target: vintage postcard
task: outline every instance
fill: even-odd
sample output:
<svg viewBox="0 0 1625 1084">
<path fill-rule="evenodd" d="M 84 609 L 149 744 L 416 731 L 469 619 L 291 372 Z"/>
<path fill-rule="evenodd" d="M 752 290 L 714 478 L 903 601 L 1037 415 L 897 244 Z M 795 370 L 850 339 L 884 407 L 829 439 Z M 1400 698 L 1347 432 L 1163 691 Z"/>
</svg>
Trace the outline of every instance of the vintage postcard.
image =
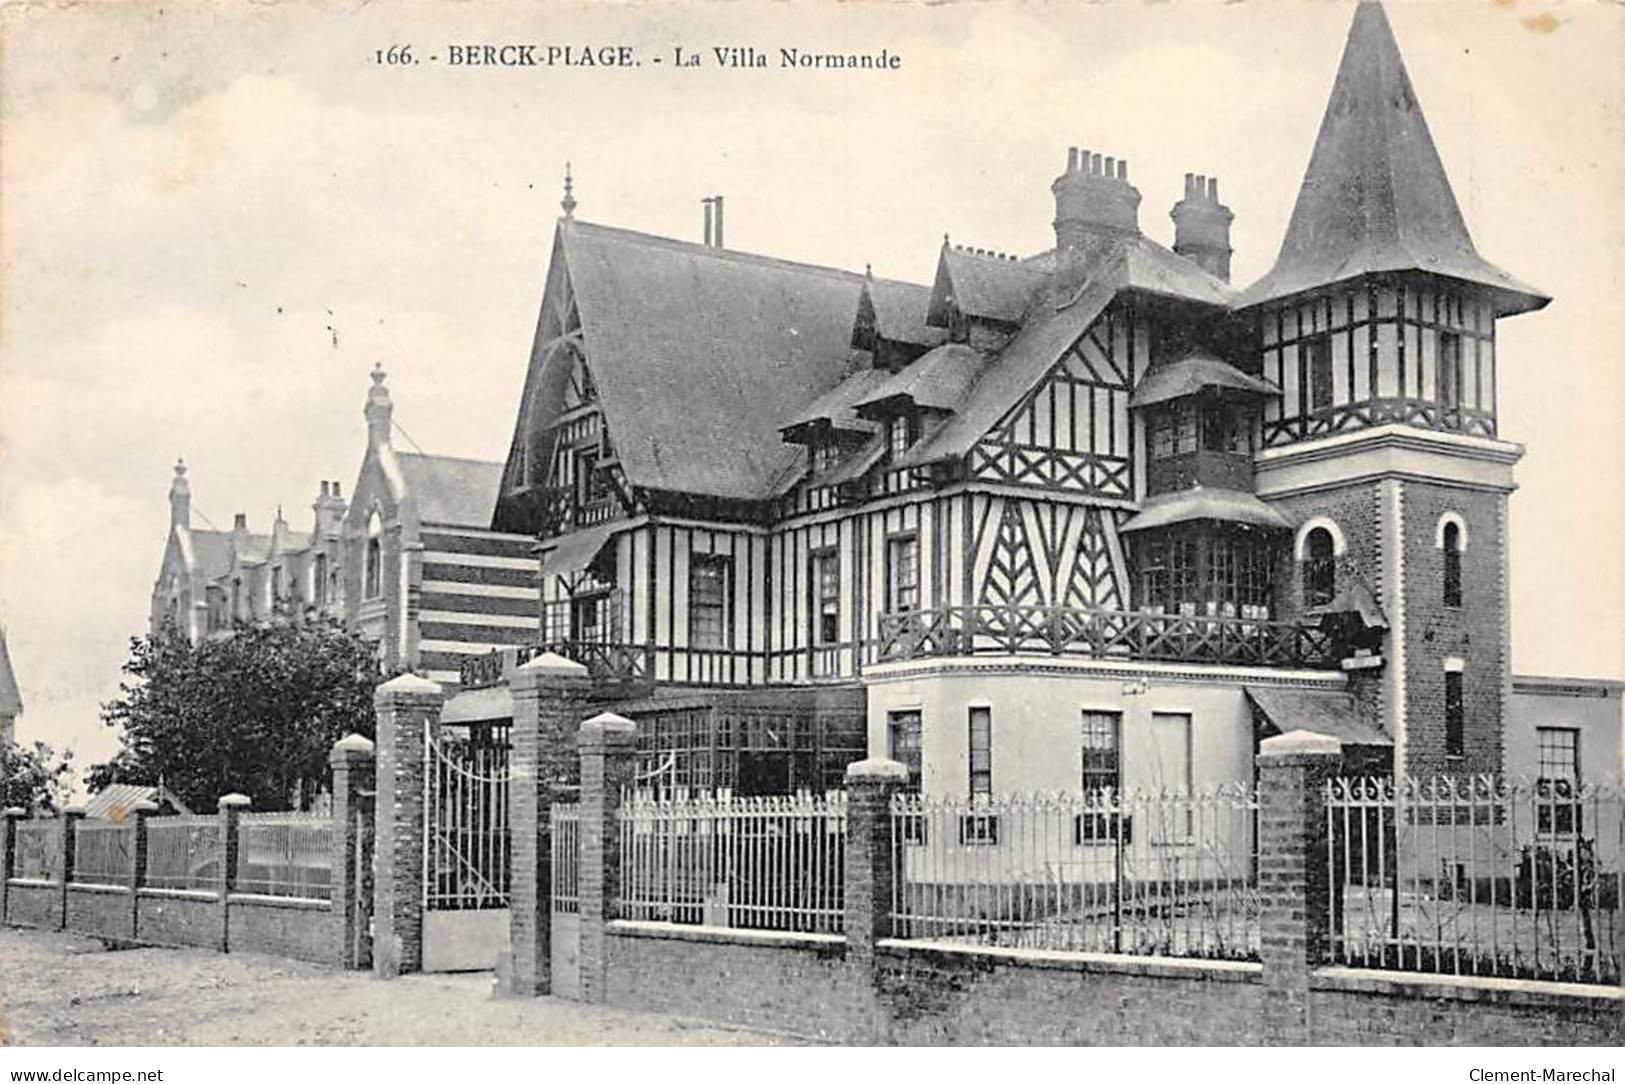
<svg viewBox="0 0 1625 1084">
<path fill-rule="evenodd" d="M 1578 0 L 870 3 L 164 2 L 0 4 L 0 1046 L 974 1045 L 1530 1047 L 1520 1059 L 1474 1060 L 1472 1080 L 1614 1080 L 1615 1063 L 1569 1049 L 1620 1044 L 1625 922 L 1625 427 L 1625 6 Z"/>
</svg>

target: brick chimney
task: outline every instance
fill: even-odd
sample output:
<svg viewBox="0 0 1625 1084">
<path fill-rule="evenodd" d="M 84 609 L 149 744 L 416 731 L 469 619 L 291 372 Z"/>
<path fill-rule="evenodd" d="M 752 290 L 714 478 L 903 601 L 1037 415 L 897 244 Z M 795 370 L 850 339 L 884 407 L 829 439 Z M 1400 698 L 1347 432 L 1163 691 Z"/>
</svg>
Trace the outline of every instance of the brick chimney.
<svg viewBox="0 0 1625 1084">
<path fill-rule="evenodd" d="M 315 533 L 319 539 L 337 535 L 347 505 L 340 495 L 340 484 L 336 481 L 321 481 L 320 486 L 320 494 L 313 504 Z"/>
<path fill-rule="evenodd" d="M 704 209 L 704 243 L 706 247 L 724 248 L 724 197 L 719 194 L 701 199 Z"/>
<path fill-rule="evenodd" d="M 187 469 L 182 459 L 177 459 L 169 495 L 172 526 L 189 526 L 190 512 L 190 490 L 186 477 Z"/>
<path fill-rule="evenodd" d="M 1230 244 L 1230 227 L 1234 217 L 1230 209 L 1218 201 L 1216 177 L 1186 173 L 1184 198 L 1173 206 L 1171 216 L 1175 225 L 1174 251 L 1190 259 L 1221 280 L 1229 281 L 1232 250 Z"/>
<path fill-rule="evenodd" d="M 1117 242 L 1140 235 L 1137 216 L 1141 195 L 1129 182 L 1127 161 L 1069 147 L 1066 171 L 1051 184 L 1057 210 L 1054 221 L 1057 255 L 1057 271 L 1064 283 L 1080 282 Z"/>
</svg>

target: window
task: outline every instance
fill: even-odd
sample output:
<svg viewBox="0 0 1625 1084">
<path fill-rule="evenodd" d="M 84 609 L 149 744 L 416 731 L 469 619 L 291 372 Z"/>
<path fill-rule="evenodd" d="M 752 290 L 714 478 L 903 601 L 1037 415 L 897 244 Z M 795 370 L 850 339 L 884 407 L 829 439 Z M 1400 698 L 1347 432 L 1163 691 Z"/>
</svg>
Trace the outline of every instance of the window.
<svg viewBox="0 0 1625 1084">
<path fill-rule="evenodd" d="M 1179 535 L 1169 540 L 1167 547 L 1167 596 L 1165 600 L 1168 610 L 1187 616 L 1193 616 L 1197 613 L 1198 585 L 1198 557 L 1196 539 L 1188 535 Z"/>
<path fill-rule="evenodd" d="M 692 554 L 690 560 L 689 605 L 689 646 L 700 648 L 719 648 L 725 645 L 727 637 L 727 598 L 731 567 L 731 559 L 725 555 Z"/>
<path fill-rule="evenodd" d="M 911 417 L 906 414 L 899 414 L 891 419 L 888 428 L 889 457 L 894 461 L 900 457 L 914 441 L 914 428 Z"/>
<path fill-rule="evenodd" d="M 992 736 L 991 709 L 987 707 L 970 707 L 968 714 L 969 791 L 973 805 L 986 805 L 992 798 Z M 964 845 L 994 845 L 998 843 L 999 817 L 992 813 L 970 813 L 961 817 L 959 827 L 960 843 Z"/>
<path fill-rule="evenodd" d="M 319 604 L 325 605 L 329 600 L 328 569 L 327 554 L 317 554 L 314 559 L 312 593 L 315 601 Z"/>
<path fill-rule="evenodd" d="M 1460 607 L 1462 603 L 1461 562 L 1461 534 L 1459 526 L 1453 522 L 1447 522 L 1443 530 L 1443 605 L 1450 607 Z"/>
<path fill-rule="evenodd" d="M 1450 332 L 1440 332 L 1439 345 L 1437 388 L 1439 402 L 1446 411 L 1455 411 L 1461 407 L 1462 383 L 1461 340 L 1458 334 Z"/>
<path fill-rule="evenodd" d="M 921 778 L 922 764 L 921 742 L 922 738 L 922 719 L 919 710 L 892 711 L 888 715 L 888 738 L 890 758 L 902 764 L 908 769 L 910 784 L 917 787 Z"/>
<path fill-rule="evenodd" d="M 1444 673 L 1445 695 L 1444 702 L 1446 755 L 1450 757 L 1463 757 L 1465 752 L 1465 709 L 1463 689 L 1463 673 L 1457 669 Z"/>
<path fill-rule="evenodd" d="M 1536 727 L 1538 764 L 1537 793 L 1537 831 L 1543 834 L 1573 835 L 1580 827 L 1578 792 L 1581 783 L 1579 729 L 1562 727 Z"/>
<path fill-rule="evenodd" d="M 919 553 L 917 536 L 907 535 L 890 539 L 888 543 L 888 567 L 887 600 L 889 611 L 893 613 L 913 612 L 919 608 Z"/>
<path fill-rule="evenodd" d="M 365 545 L 364 560 L 363 597 L 369 599 L 377 598 L 381 594 L 382 572 L 381 533 L 381 521 L 375 512 L 369 519 L 368 538 Z"/>
<path fill-rule="evenodd" d="M 1192 789 L 1191 762 L 1192 718 L 1188 713 L 1158 713 L 1152 715 L 1151 733 L 1155 758 L 1152 775 L 1155 788 L 1167 795 L 1189 795 Z M 1162 803 L 1154 827 L 1157 842 L 1180 842 L 1189 838 L 1192 827 L 1192 807 L 1187 803 Z"/>
<path fill-rule="evenodd" d="M 1147 611 L 1157 613 L 1163 612 L 1168 592 L 1167 546 L 1161 537 L 1152 536 L 1140 543 L 1138 569 L 1140 584 L 1139 606 Z"/>
<path fill-rule="evenodd" d="M 1329 605 L 1334 600 L 1336 589 L 1335 551 L 1332 533 L 1323 527 L 1316 527 L 1310 531 L 1305 540 L 1304 557 L 1302 571 L 1305 606 L 1311 608 Z"/>
<path fill-rule="evenodd" d="M 1234 404 L 1214 403 L 1202 407 L 1202 448 L 1207 451 L 1246 454 L 1251 452 L 1251 428 L 1247 414 Z"/>
<path fill-rule="evenodd" d="M 812 560 L 813 568 L 812 577 L 815 594 L 814 632 L 814 643 L 819 646 L 833 645 L 840 641 L 840 576 L 839 553 L 833 549 L 814 553 Z"/>
<path fill-rule="evenodd" d="M 1329 336 L 1321 335 L 1307 341 L 1305 345 L 1307 356 L 1309 404 L 1311 410 L 1321 410 L 1331 407 L 1333 400 L 1333 376 L 1331 340 Z"/>
<path fill-rule="evenodd" d="M 810 450 L 812 468 L 815 474 L 821 474 L 834 469 L 840 458 L 841 450 L 839 444 L 833 440 L 824 440 L 814 445 Z"/>
<path fill-rule="evenodd" d="M 969 793 L 973 799 L 986 799 L 992 796 L 992 768 L 991 709 L 987 707 L 971 707 L 968 714 L 969 778 Z"/>
<path fill-rule="evenodd" d="M 1131 842 L 1131 824 L 1118 807 L 1121 786 L 1120 739 L 1121 716 L 1117 713 L 1085 710 L 1082 714 L 1082 744 L 1081 781 L 1086 806 L 1100 806 L 1099 811 L 1078 814 L 1074 819 L 1074 844 L 1079 845 L 1116 840 L 1125 844 Z"/>
<path fill-rule="evenodd" d="M 234 578 L 231 587 L 231 620 L 236 621 L 242 619 L 242 582 L 240 578 Z"/>
<path fill-rule="evenodd" d="M 276 566 L 271 569 L 271 599 L 273 608 L 277 602 L 282 600 L 284 594 L 283 575 L 283 570 L 281 566 Z"/>
</svg>

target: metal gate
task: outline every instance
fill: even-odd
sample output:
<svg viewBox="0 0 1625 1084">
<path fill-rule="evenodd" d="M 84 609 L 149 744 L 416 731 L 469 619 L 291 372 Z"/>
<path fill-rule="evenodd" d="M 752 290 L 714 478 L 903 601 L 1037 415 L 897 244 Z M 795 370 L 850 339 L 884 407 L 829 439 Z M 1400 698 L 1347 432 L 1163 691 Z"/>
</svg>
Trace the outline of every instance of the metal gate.
<svg viewBox="0 0 1625 1084">
<path fill-rule="evenodd" d="M 551 901 L 550 942 L 552 995 L 574 999 L 579 998 L 579 918 L 580 820 L 578 804 L 554 803 L 551 808 Z"/>
<path fill-rule="evenodd" d="M 509 949 L 510 838 L 508 817 L 509 751 L 506 728 L 478 727 L 469 730 L 447 729 L 426 735 L 424 754 L 424 801 L 423 970 L 436 972 L 490 970 Z"/>
</svg>

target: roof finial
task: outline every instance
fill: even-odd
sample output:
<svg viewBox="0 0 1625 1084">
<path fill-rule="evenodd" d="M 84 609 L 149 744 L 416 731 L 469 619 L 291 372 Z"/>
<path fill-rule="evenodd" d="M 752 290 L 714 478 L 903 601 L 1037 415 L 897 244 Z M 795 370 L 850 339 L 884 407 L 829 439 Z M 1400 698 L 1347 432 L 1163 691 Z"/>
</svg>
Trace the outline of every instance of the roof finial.
<svg viewBox="0 0 1625 1084">
<path fill-rule="evenodd" d="M 573 181 L 570 164 L 567 160 L 564 177 L 564 194 L 561 204 L 566 219 L 573 219 L 573 213 L 578 203 L 573 194 Z"/>
<path fill-rule="evenodd" d="M 178 456 L 174 469 L 174 473 L 177 478 L 184 477 L 188 471 L 183 457 Z"/>
</svg>

